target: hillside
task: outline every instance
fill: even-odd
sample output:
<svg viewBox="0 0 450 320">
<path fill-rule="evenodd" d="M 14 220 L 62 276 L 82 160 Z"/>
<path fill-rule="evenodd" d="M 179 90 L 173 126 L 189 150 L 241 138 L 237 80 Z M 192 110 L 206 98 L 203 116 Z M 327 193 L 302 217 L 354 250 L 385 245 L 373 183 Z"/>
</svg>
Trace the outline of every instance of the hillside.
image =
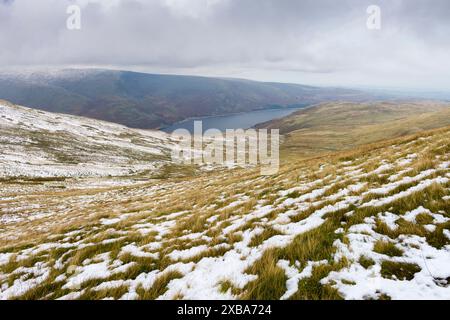
<svg viewBox="0 0 450 320">
<path fill-rule="evenodd" d="M 0 100 L 0 179 L 28 178 L 45 179 L 58 177 L 65 178 L 69 177 L 124 176 L 158 173 L 164 165 L 171 163 L 171 151 L 177 144 L 169 135 L 159 131 L 148 131 L 132 129 L 116 124 L 85 118 L 41 111 L 19 106 Z"/>
<path fill-rule="evenodd" d="M 45 71 L 4 72 L 0 73 L 0 98 L 18 104 L 49 111 L 83 116 L 117 123 L 136 128 L 156 128 L 169 125 L 186 118 L 204 116 L 228 114 L 261 109 L 300 106 L 337 99 L 358 101 L 367 99 L 369 95 L 355 90 L 313 87 L 293 84 L 267 83 L 235 79 L 225 79 L 189 76 L 163 75 L 95 69 L 66 69 L 68 70 Z"/>
<path fill-rule="evenodd" d="M 450 125 L 450 104 L 446 103 L 421 101 L 423 102 L 368 102 L 364 103 L 338 102 L 325 103 L 303 109 L 283 118 L 260 124 L 256 127 L 279 129 L 281 134 L 285 135 L 283 146 L 283 154 L 306 157 L 353 148 L 357 146 L 387 139 L 395 138 L 429 129 L 437 128 Z"/>
<path fill-rule="evenodd" d="M 324 299 L 450 299 L 449 281 L 450 277 L 450 127 L 357 148 L 351 151 L 304 161 L 293 161 L 282 166 L 278 175 L 260 177 L 258 169 L 203 173 L 199 176 L 186 179 L 173 178 L 136 183 L 120 187 L 84 188 L 82 184 L 48 181 L 37 184 L 10 181 L 1 185 L 0 208 L 0 299 Z M 57 183 L 63 188 L 51 189 Z"/>
</svg>

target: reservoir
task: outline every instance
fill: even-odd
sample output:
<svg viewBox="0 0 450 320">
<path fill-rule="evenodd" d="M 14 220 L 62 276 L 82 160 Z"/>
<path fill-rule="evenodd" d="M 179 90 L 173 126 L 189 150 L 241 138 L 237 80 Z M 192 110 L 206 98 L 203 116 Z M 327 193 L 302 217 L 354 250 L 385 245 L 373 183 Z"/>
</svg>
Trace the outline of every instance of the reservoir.
<svg viewBox="0 0 450 320">
<path fill-rule="evenodd" d="M 203 131 L 213 128 L 223 131 L 227 129 L 240 129 L 238 128 L 246 129 L 250 128 L 260 123 L 286 116 L 296 111 L 306 107 L 298 107 L 296 108 L 270 109 L 246 112 L 235 114 L 219 116 L 204 117 L 192 119 L 188 119 L 174 124 L 168 127 L 160 129 L 169 133 L 177 129 L 181 128 L 189 130 L 192 134 L 194 126 L 194 121 L 202 121 Z"/>
</svg>

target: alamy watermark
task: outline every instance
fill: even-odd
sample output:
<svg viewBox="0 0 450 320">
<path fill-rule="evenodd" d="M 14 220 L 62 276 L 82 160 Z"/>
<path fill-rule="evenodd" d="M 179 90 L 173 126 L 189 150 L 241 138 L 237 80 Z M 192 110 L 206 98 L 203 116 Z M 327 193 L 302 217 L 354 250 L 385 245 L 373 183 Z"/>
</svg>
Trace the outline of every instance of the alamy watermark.
<svg viewBox="0 0 450 320">
<path fill-rule="evenodd" d="M 366 11 L 368 15 L 367 22 L 366 20 L 366 25 L 369 30 L 380 30 L 381 28 L 381 10 L 380 6 L 376 5 L 370 5 L 367 9 Z"/>
<path fill-rule="evenodd" d="M 66 20 L 66 26 L 68 30 L 81 30 L 81 7 L 78 5 L 69 5 L 66 10 L 66 14 L 70 15 Z M 372 30 L 381 30 L 381 10 L 380 6 L 376 5 L 371 5 L 367 7 L 366 12 L 368 16 L 366 21 L 366 25 L 367 29 Z"/>
<path fill-rule="evenodd" d="M 272 175 L 277 173 L 279 169 L 279 129 L 271 129 L 269 134 L 268 129 L 228 129 L 223 132 L 217 129 L 209 129 L 203 132 L 202 121 L 194 121 L 194 132 L 192 133 L 186 129 L 178 129 L 172 132 L 172 138 L 178 141 L 178 147 L 173 149 L 172 154 L 172 160 L 177 163 L 186 164 L 199 164 L 213 165 L 236 166 L 244 167 L 250 165 L 260 165 L 260 171 L 262 175 Z"/>
<path fill-rule="evenodd" d="M 68 30 L 80 30 L 81 28 L 81 10 L 80 6 L 76 5 L 71 5 L 67 7 L 66 12 L 69 15 L 66 21 L 66 26 Z"/>
</svg>

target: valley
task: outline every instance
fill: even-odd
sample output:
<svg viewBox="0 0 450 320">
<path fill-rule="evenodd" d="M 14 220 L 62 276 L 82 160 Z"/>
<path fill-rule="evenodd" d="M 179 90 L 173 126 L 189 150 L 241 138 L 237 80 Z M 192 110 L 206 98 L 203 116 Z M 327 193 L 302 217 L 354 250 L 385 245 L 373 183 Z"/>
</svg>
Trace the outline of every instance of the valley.
<svg viewBox="0 0 450 320">
<path fill-rule="evenodd" d="M 287 108 L 300 107 L 316 103 L 341 99 L 349 101 L 362 101 L 386 96 L 382 94 L 375 95 L 353 89 L 318 87 L 304 85 L 253 81 L 240 79 L 220 78 L 213 78 L 194 76 L 150 74 L 126 71 L 87 68 L 83 69 L 13 70 L 0 72 L 0 97 L 13 103 L 46 111 L 82 116 L 118 123 L 133 128 L 152 129 L 166 127 L 188 118 L 227 115 L 244 112 L 277 108 Z"/>
</svg>

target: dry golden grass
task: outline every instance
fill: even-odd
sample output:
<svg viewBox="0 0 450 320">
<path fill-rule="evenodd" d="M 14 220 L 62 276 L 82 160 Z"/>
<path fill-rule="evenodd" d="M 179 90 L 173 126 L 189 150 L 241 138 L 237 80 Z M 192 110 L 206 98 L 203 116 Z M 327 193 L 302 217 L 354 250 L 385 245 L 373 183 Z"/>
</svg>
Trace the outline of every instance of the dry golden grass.
<svg viewBox="0 0 450 320">
<path fill-rule="evenodd" d="M 335 102 L 322 104 L 301 110 L 289 116 L 271 121 L 261 125 L 268 128 L 281 128 L 281 133 L 286 135 L 282 148 L 282 157 L 291 160 L 299 157 L 305 158 L 343 150 L 355 148 L 359 146 L 394 138 L 401 137 L 426 130 L 443 127 L 450 125 L 450 108 L 448 104 L 424 101 L 420 102 L 393 103 L 385 102 L 361 103 Z"/>
</svg>

